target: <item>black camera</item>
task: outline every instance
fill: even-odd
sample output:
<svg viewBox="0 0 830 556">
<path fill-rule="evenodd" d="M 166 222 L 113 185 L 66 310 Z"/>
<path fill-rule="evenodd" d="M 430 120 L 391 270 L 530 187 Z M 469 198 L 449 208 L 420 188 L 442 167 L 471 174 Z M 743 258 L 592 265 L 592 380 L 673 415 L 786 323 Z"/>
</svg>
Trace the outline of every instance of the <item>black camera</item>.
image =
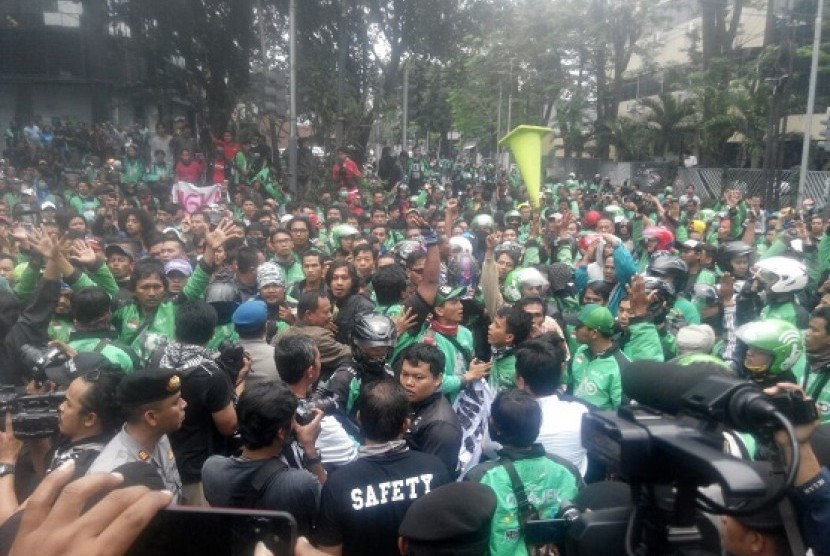
<svg viewBox="0 0 830 556">
<path fill-rule="evenodd" d="M 333 396 L 316 396 L 311 398 L 298 400 L 298 406 L 295 415 L 297 423 L 304 426 L 310 423 L 314 418 L 314 409 L 320 409 L 323 413 L 328 414 L 339 409 L 339 403 Z"/>
<path fill-rule="evenodd" d="M 48 347 L 44 348 L 40 348 L 27 344 L 23 344 L 20 349 L 20 358 L 25 368 L 29 371 L 31 379 L 38 383 L 44 383 L 47 379 L 46 368 L 59 365 L 64 363 L 68 360 L 68 356 L 58 348 Z"/>
<path fill-rule="evenodd" d="M 59 414 L 58 409 L 65 398 L 64 392 L 56 393 L 25 395 L 19 395 L 12 386 L 2 386 L 0 390 L 0 413 L 11 412 L 12 426 L 15 437 L 19 439 L 49 438 L 58 432 Z"/>
</svg>

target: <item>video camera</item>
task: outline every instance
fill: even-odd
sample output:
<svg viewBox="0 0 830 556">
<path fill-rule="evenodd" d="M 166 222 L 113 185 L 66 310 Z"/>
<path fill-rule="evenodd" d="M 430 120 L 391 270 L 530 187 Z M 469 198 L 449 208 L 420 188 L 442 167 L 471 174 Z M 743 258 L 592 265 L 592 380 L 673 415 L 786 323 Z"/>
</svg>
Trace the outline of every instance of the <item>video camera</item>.
<svg viewBox="0 0 830 556">
<path fill-rule="evenodd" d="M 314 418 L 314 409 L 320 409 L 325 414 L 330 414 L 340 409 L 340 405 L 337 399 L 326 390 L 321 388 L 310 398 L 298 400 L 298 406 L 295 415 L 295 419 L 299 425 L 304 426 L 310 423 Z"/>
<path fill-rule="evenodd" d="M 48 438 L 58 432 L 59 413 L 58 409 L 65 398 L 64 392 L 55 393 L 24 395 L 18 394 L 13 386 L 0 386 L 0 414 L 5 415 L 7 411 L 11 411 L 12 426 L 15 437 L 22 440 L 37 438 Z"/>
<path fill-rule="evenodd" d="M 815 404 L 790 390 L 770 397 L 752 383 L 727 376 L 705 364 L 684 366 L 644 361 L 621 368 L 623 391 L 635 404 L 621 406 L 617 411 L 597 411 L 583 415 L 582 443 L 591 459 L 605 467 L 606 472 L 629 483 L 634 508 L 610 508 L 534 523 L 526 536 L 538 544 L 557 543 L 566 555 L 639 554 L 673 554 L 693 550 L 706 551 L 701 523 L 706 521 L 698 509 L 714 514 L 749 515 L 767 509 L 778 503 L 792 484 L 800 463 L 793 425 L 812 423 L 818 418 Z M 724 452 L 724 433 L 728 430 L 753 433 L 760 442 L 773 448 L 772 433 L 782 429 L 788 432 L 793 457 L 788 469 L 784 470 L 778 460 L 769 462 L 739 459 Z M 712 500 L 697 489 L 719 484 L 725 499 L 735 501 L 728 507 Z"/>
<path fill-rule="evenodd" d="M 39 384 L 47 381 L 46 368 L 59 365 L 65 363 L 69 358 L 62 350 L 56 347 L 49 347 L 41 348 L 33 346 L 29 344 L 25 344 L 20 347 L 20 359 L 29 374 L 26 378 L 30 378 Z"/>
</svg>

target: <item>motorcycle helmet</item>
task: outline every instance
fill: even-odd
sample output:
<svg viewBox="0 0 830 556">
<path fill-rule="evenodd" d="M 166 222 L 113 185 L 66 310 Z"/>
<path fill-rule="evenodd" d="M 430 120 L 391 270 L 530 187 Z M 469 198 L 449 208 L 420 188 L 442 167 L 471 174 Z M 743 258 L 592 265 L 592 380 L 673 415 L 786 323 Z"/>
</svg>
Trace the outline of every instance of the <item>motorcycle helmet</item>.
<svg viewBox="0 0 830 556">
<path fill-rule="evenodd" d="M 804 289 L 809 281 L 805 265 L 799 261 L 786 257 L 777 256 L 761 260 L 753 270 L 755 278 L 759 279 L 767 290 L 774 293 L 783 293 L 796 292 Z"/>
<path fill-rule="evenodd" d="M 770 354 L 771 361 L 767 368 L 746 368 L 754 375 L 772 374 L 777 375 L 791 369 L 799 359 L 804 350 L 801 334 L 795 325 L 786 321 L 778 319 L 766 319 L 751 322 L 743 325 L 736 330 L 737 337 L 746 345 Z"/>
<path fill-rule="evenodd" d="M 353 359 L 371 372 L 381 373 L 384 369 L 387 359 L 391 354 L 396 342 L 396 329 L 394 323 L 386 316 L 378 314 L 365 314 L 357 317 L 351 333 L 351 344 Z M 383 355 L 371 356 L 367 350 L 376 347 L 386 348 Z"/>
</svg>

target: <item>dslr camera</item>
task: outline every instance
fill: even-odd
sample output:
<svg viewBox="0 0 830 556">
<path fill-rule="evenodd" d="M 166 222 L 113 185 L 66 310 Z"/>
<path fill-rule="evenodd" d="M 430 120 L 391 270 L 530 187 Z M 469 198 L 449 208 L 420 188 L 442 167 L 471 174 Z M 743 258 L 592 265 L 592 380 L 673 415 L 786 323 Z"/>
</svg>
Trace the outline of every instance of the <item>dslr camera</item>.
<svg viewBox="0 0 830 556">
<path fill-rule="evenodd" d="M 297 423 L 304 426 L 310 423 L 314 418 L 314 409 L 320 409 L 325 414 L 330 414 L 341 407 L 335 397 L 316 394 L 310 398 L 298 400 L 298 406 L 295 415 Z"/>
</svg>

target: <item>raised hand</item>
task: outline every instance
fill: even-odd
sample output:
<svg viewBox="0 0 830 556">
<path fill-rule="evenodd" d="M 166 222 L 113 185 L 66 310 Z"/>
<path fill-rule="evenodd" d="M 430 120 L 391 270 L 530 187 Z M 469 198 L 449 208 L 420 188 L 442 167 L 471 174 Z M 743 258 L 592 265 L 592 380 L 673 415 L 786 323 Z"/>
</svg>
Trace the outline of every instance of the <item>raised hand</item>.
<svg viewBox="0 0 830 556">
<path fill-rule="evenodd" d="M 460 213 L 458 199 L 454 198 L 448 200 L 447 205 L 445 211 L 446 215 L 454 220 L 458 217 Z"/>
<path fill-rule="evenodd" d="M 733 304 L 734 294 L 735 294 L 734 287 L 734 278 L 729 272 L 725 272 L 722 276 L 720 280 L 718 291 L 721 303 L 725 306 L 729 306 Z"/>
<path fill-rule="evenodd" d="M 627 289 L 630 302 L 631 312 L 633 317 L 642 317 L 647 315 L 649 306 L 652 300 L 645 290 L 645 279 L 641 276 L 637 274 L 626 288 Z M 653 296 L 657 292 L 651 292 Z"/>
<path fill-rule="evenodd" d="M 417 317 L 412 310 L 411 307 L 407 307 L 403 313 L 392 319 L 396 328 L 397 336 L 399 337 L 417 322 Z"/>
<path fill-rule="evenodd" d="M 85 266 L 90 266 L 97 262 L 98 257 L 94 250 L 83 240 L 77 239 L 72 242 L 69 251 L 70 255 L 69 258 L 73 261 Z"/>
</svg>

